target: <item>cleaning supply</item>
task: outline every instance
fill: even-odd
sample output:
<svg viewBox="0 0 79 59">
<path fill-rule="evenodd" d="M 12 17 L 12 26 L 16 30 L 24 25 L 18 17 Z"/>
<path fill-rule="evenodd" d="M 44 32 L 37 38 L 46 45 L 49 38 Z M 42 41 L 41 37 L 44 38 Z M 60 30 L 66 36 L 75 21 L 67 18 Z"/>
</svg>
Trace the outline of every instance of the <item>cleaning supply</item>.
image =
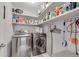
<svg viewBox="0 0 79 59">
<path fill-rule="evenodd" d="M 72 34 L 72 25 L 74 24 L 71 24 L 70 27 L 70 39 L 68 40 L 71 40 Z M 72 23 L 72 19 L 70 19 L 70 23 Z"/>
<path fill-rule="evenodd" d="M 16 16 L 13 16 L 12 18 L 12 22 L 15 23 L 16 23 Z"/>
<path fill-rule="evenodd" d="M 59 15 L 59 7 L 56 7 L 55 10 L 55 14 L 58 15 Z"/>
<path fill-rule="evenodd" d="M 64 20 L 63 27 L 64 25 L 63 36 L 63 40 L 62 44 L 65 48 L 67 45 L 67 41 L 65 39 L 65 30 L 66 22 Z"/>
<path fill-rule="evenodd" d="M 63 12 L 63 7 L 56 7 L 55 10 L 55 14 L 57 15 L 61 15 Z"/>
<path fill-rule="evenodd" d="M 70 2 L 70 10 L 75 9 L 77 6 L 77 2 Z"/>
<path fill-rule="evenodd" d="M 54 17 L 55 16 L 55 12 L 52 12 L 51 10 L 50 14 L 50 18 Z"/>
<path fill-rule="evenodd" d="M 70 3 L 68 2 L 64 4 L 63 7 L 65 12 L 70 10 L 69 7 Z"/>
<path fill-rule="evenodd" d="M 71 41 L 72 44 L 74 44 L 78 45 L 78 39 L 76 38 L 72 38 Z M 76 39 L 76 43 L 75 41 Z"/>
<path fill-rule="evenodd" d="M 77 2 L 77 7 L 79 7 L 79 2 Z"/>
<path fill-rule="evenodd" d="M 22 14 L 23 14 L 23 10 L 19 9 L 15 9 L 15 13 Z"/>
<path fill-rule="evenodd" d="M 50 11 L 48 14 L 48 19 L 50 19 Z"/>
<path fill-rule="evenodd" d="M 19 16 L 17 20 L 17 22 L 21 24 L 25 24 L 27 22 L 25 20 L 26 18 L 22 16 Z"/>
</svg>

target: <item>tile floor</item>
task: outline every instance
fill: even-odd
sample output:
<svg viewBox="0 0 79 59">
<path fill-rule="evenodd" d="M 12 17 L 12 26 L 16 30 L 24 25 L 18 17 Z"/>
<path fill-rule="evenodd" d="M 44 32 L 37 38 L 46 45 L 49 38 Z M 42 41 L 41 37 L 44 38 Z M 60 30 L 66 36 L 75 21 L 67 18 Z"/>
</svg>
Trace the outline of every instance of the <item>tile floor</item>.
<svg viewBox="0 0 79 59">
<path fill-rule="evenodd" d="M 31 57 L 29 56 L 34 57 L 50 57 L 47 53 L 41 54 L 42 55 L 32 56 L 31 50 L 27 48 L 30 48 L 24 44 L 26 43 L 24 40 L 22 41 L 24 41 L 20 47 L 18 49 L 18 53 L 14 55 L 16 55 L 16 57 Z M 79 55 L 76 55 L 75 53 L 68 51 L 63 51 L 52 55 L 52 57 L 79 57 Z M 24 42 L 25 42 L 25 43 L 24 43 Z"/>
<path fill-rule="evenodd" d="M 46 53 L 40 55 L 34 56 L 30 55 L 31 53 L 32 52 L 24 47 L 26 46 L 21 46 L 18 50 L 18 52 L 16 57 L 31 57 L 29 56 L 34 57 L 51 57 Z M 79 57 L 79 55 L 76 55 L 75 53 L 68 51 L 63 51 L 52 55 L 52 57 Z"/>
</svg>

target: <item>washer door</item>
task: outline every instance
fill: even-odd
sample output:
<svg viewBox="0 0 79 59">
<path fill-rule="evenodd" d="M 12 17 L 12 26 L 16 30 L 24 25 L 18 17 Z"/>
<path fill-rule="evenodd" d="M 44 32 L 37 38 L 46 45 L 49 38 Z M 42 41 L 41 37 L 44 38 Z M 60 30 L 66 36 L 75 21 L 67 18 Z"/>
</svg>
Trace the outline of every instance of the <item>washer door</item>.
<svg viewBox="0 0 79 59">
<path fill-rule="evenodd" d="M 41 48 L 45 45 L 45 40 L 44 39 L 40 39 L 40 38 L 36 40 L 36 47 Z"/>
</svg>

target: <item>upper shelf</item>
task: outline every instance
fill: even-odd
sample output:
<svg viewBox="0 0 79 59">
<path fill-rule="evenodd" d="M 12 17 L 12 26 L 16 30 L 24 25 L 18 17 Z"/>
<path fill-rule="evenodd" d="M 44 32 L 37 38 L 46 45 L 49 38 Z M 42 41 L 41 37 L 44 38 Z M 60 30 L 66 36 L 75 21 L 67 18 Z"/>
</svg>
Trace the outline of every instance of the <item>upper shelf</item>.
<svg viewBox="0 0 79 59">
<path fill-rule="evenodd" d="M 41 23 L 37 24 L 24 24 L 14 23 L 12 24 L 23 25 L 29 25 L 34 26 L 38 26 L 46 24 L 49 24 L 56 21 L 60 21 L 65 19 L 66 20 L 74 16 L 74 17 L 78 17 L 76 16 L 79 15 L 79 7 L 77 7 L 77 8 L 66 12 L 58 16 L 53 17 L 50 19 Z"/>
<path fill-rule="evenodd" d="M 52 18 L 48 20 L 38 24 L 38 25 L 42 25 L 50 23 L 54 21 L 55 22 L 56 21 L 60 21 L 64 19 L 66 19 L 66 20 L 74 16 L 75 18 L 77 14 L 78 16 L 79 12 L 79 7 L 77 7 L 77 8 L 66 12 L 58 16 L 52 17 Z"/>
<path fill-rule="evenodd" d="M 23 14 L 12 13 L 13 15 L 20 16 L 24 16 L 30 18 L 28 19 L 33 19 L 37 20 L 39 18 L 37 17 L 30 16 Z"/>
<path fill-rule="evenodd" d="M 36 26 L 37 25 L 41 25 L 53 22 L 54 21 L 60 21 L 64 19 L 68 19 L 79 14 L 79 7 L 77 7 L 77 8 L 66 12 L 58 16 L 53 17 L 50 19 L 48 19 L 48 20 L 38 24 L 22 24 L 14 23 L 12 24 L 25 25 L 31 25 Z M 51 3 L 46 9 L 44 9 L 38 17 L 34 17 L 25 15 L 21 15 L 21 16 L 25 16 L 33 18 L 39 19 L 44 16 L 47 12 L 54 10 L 56 6 L 60 6 L 66 3 L 67 2 L 59 2 L 61 3 L 57 2 L 55 2 Z M 13 14 L 18 16 L 19 15 L 21 14 L 17 14 L 13 13 Z"/>
<path fill-rule="evenodd" d="M 56 6 L 60 6 L 66 3 L 67 2 L 59 2 L 61 3 L 57 2 L 52 2 L 54 3 L 50 3 L 50 5 L 48 7 L 41 11 L 40 15 L 38 17 L 39 19 L 44 16 L 44 15 L 50 11 L 54 11 Z"/>
</svg>

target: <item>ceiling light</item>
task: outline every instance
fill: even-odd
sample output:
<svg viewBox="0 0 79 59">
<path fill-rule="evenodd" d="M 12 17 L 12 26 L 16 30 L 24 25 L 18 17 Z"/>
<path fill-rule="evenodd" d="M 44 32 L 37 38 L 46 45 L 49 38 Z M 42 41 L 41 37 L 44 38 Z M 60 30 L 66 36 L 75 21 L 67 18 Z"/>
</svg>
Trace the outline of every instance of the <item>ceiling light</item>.
<svg viewBox="0 0 79 59">
<path fill-rule="evenodd" d="M 37 2 L 32 2 L 32 4 L 36 3 Z"/>
</svg>

